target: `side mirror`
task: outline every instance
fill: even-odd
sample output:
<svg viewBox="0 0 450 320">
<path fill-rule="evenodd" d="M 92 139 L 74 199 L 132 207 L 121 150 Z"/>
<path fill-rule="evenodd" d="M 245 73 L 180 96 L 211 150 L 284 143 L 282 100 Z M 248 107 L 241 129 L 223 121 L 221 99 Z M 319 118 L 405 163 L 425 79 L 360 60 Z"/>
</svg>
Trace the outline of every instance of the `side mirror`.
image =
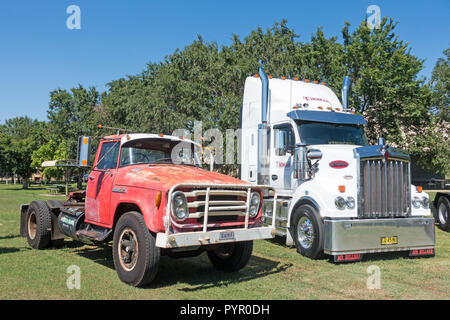
<svg viewBox="0 0 450 320">
<path fill-rule="evenodd" d="M 78 148 L 77 163 L 79 167 L 88 167 L 89 165 L 89 161 L 91 150 L 91 137 L 85 136 L 80 136 L 79 139 L 78 144 Z"/>
<path fill-rule="evenodd" d="M 314 149 L 310 149 L 307 153 L 307 159 L 311 161 L 312 160 L 321 160 L 323 155 L 321 151 L 322 150 Z"/>
</svg>

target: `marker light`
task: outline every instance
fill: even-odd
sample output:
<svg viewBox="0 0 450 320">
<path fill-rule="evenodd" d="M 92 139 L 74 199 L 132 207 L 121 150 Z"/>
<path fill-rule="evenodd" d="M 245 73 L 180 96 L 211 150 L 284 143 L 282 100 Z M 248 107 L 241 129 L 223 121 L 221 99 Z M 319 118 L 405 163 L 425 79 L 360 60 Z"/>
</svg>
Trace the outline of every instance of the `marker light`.
<svg viewBox="0 0 450 320">
<path fill-rule="evenodd" d="M 345 185 L 342 185 L 338 186 L 338 188 L 339 192 L 344 193 L 345 191 Z"/>
<path fill-rule="evenodd" d="M 159 191 L 156 196 L 155 199 L 155 206 L 159 208 L 161 201 L 162 196 L 162 192 L 160 191 Z"/>
<path fill-rule="evenodd" d="M 423 187 L 421 186 L 417 186 L 417 188 L 416 188 L 418 193 L 421 193 L 423 189 Z"/>
</svg>

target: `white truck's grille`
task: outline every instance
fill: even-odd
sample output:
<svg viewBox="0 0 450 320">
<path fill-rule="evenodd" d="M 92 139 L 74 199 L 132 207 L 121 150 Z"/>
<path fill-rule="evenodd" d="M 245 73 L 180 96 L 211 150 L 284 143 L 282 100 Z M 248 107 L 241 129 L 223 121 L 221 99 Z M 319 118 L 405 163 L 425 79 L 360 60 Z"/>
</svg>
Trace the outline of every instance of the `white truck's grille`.
<svg viewBox="0 0 450 320">
<path fill-rule="evenodd" d="M 402 160 L 390 159 L 386 162 L 381 159 L 360 159 L 360 166 L 359 197 L 358 215 L 362 218 L 395 217 L 405 217 L 409 215 L 410 211 L 410 162 Z"/>
</svg>

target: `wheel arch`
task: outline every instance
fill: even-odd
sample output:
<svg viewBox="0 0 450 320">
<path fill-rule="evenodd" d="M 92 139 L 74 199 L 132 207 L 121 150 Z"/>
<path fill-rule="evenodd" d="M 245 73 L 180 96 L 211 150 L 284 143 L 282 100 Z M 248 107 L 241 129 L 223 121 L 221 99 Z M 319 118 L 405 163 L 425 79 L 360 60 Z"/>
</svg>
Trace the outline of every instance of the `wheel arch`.
<svg viewBox="0 0 450 320">
<path fill-rule="evenodd" d="M 300 198 L 291 206 L 291 207 L 289 211 L 287 225 L 288 229 L 291 225 L 291 223 L 293 212 L 299 207 L 304 204 L 306 204 L 310 205 L 316 209 L 319 214 L 319 218 L 320 216 L 320 205 L 312 198 L 308 196 L 304 196 Z"/>
<path fill-rule="evenodd" d="M 113 226 L 111 227 L 115 228 L 116 225 L 121 216 L 126 213 L 131 211 L 135 211 L 141 213 L 139 214 L 143 215 L 143 212 L 138 204 L 134 202 L 130 202 L 128 201 L 126 202 L 122 202 L 117 205 L 114 212 Z"/>
</svg>

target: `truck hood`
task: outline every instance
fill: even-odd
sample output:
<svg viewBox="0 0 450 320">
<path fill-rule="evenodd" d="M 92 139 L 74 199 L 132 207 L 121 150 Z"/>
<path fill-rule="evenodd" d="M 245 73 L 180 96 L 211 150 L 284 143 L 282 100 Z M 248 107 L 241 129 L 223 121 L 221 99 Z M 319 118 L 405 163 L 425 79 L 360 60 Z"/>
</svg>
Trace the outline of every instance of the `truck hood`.
<svg viewBox="0 0 450 320">
<path fill-rule="evenodd" d="M 315 145 L 310 147 L 313 149 L 318 149 L 322 151 L 323 156 L 319 163 L 319 170 L 316 176 L 316 180 L 326 180 L 324 181 L 336 180 L 341 182 L 346 179 L 356 181 L 357 170 L 356 165 L 357 163 L 354 151 L 353 150 L 361 146 L 349 145 Z"/>
<path fill-rule="evenodd" d="M 183 165 L 163 164 L 158 164 L 156 165 L 142 165 L 130 166 L 119 168 L 115 181 L 115 185 L 120 186 L 127 186 L 153 189 L 154 190 L 169 191 L 172 186 L 181 183 L 189 183 L 196 184 L 200 183 L 209 184 L 250 184 L 240 180 L 220 173 L 208 171 L 195 167 Z"/>
</svg>

